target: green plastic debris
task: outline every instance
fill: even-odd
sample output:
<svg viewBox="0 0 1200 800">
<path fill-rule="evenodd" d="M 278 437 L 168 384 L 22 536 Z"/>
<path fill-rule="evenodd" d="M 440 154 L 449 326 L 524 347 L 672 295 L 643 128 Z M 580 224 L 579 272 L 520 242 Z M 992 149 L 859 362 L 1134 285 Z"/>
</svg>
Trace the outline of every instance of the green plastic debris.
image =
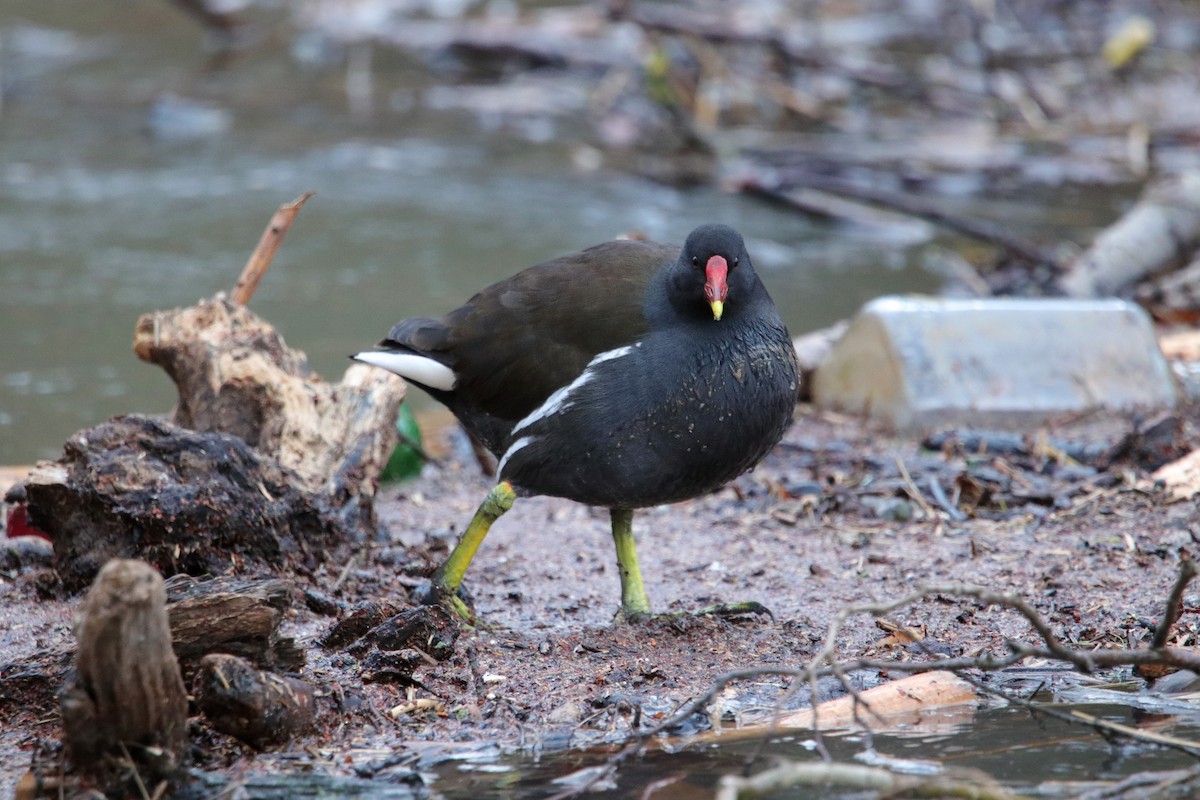
<svg viewBox="0 0 1200 800">
<path fill-rule="evenodd" d="M 416 477 L 420 474 L 424 461 L 422 453 L 422 441 L 419 427 L 408 405 L 404 404 L 400 408 L 396 425 L 400 439 L 380 477 L 382 482 L 400 481 Z"/>
</svg>

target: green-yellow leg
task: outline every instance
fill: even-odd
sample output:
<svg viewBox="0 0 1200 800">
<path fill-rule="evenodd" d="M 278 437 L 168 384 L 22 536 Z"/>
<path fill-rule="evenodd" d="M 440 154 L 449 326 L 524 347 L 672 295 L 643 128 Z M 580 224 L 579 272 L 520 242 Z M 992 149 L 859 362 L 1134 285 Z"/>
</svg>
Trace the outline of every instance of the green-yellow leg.
<svg viewBox="0 0 1200 800">
<path fill-rule="evenodd" d="M 628 618 L 635 618 L 649 615 L 651 611 L 639 567 L 632 527 L 633 512 L 629 509 L 615 509 L 610 510 L 613 536 L 616 551 L 622 594 L 622 612 Z"/>
<path fill-rule="evenodd" d="M 633 511 L 626 509 L 611 509 L 612 533 L 616 548 L 622 595 L 622 606 L 618 616 L 631 621 L 643 620 L 651 616 L 651 609 L 641 576 L 632 529 Z M 771 614 L 769 609 L 755 601 L 717 604 L 695 611 L 681 613 L 686 616 L 699 615 L 735 616 L 747 614 Z M 673 613 L 666 616 L 677 616 Z"/>
<path fill-rule="evenodd" d="M 464 619 L 470 619 L 471 613 L 457 593 L 472 559 L 494 522 L 511 508 L 517 496 L 511 484 L 504 480 L 493 487 L 477 511 L 462 537 L 446 560 L 434 573 L 430 597 L 435 602 L 440 602 Z"/>
</svg>

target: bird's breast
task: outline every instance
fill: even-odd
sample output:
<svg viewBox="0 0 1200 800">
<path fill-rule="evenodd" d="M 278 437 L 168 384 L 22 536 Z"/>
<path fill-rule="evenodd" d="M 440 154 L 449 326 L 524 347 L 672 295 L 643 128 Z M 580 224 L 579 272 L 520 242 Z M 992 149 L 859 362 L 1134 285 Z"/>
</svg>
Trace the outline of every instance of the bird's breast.
<svg viewBox="0 0 1200 800">
<path fill-rule="evenodd" d="M 778 440 L 790 422 L 798 385 L 793 356 L 781 350 L 780 342 L 760 336 L 732 336 L 701 347 L 651 339 L 589 367 L 586 380 L 578 380 L 544 412 L 522 422 L 503 461 L 503 476 L 529 492 L 562 496 L 593 505 L 631 508 L 677 501 L 713 490 L 755 465 Z"/>
</svg>

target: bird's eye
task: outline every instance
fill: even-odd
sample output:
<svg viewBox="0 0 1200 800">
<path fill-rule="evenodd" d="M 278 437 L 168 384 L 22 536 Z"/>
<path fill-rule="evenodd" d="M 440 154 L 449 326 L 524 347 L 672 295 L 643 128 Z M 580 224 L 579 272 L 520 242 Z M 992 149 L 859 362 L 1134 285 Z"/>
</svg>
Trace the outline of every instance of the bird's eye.
<svg viewBox="0 0 1200 800">
<path fill-rule="evenodd" d="M 732 262 L 732 266 L 735 267 L 738 265 L 739 261 L 740 260 L 736 257 L 735 257 Z"/>
<path fill-rule="evenodd" d="M 694 266 L 699 266 L 700 262 L 699 258 L 697 256 L 693 256 L 692 258 L 692 262 Z"/>
</svg>

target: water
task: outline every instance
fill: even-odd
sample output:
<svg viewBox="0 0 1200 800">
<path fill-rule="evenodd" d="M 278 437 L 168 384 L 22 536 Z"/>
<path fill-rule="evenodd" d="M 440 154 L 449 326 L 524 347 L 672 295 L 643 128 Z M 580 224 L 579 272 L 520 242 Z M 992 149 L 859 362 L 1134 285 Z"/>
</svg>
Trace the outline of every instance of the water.
<svg viewBox="0 0 1200 800">
<path fill-rule="evenodd" d="M 536 142 L 514 131 L 491 132 L 464 112 L 430 110 L 411 100 L 429 79 L 420 65 L 400 55 L 376 57 L 377 104 L 369 118 L 348 114 L 340 70 L 301 68 L 292 59 L 275 10 L 264 11 L 259 43 L 225 71 L 208 70 L 200 32 L 181 12 L 162 0 L 130 0 L 118 5 L 57 0 L 6 0 L 0 14 L 0 465 L 56 457 L 69 434 L 119 413 L 167 411 L 174 391 L 163 371 L 135 360 L 129 344 L 139 314 L 182 305 L 230 288 L 275 207 L 310 189 L 319 193 L 304 208 L 251 305 L 330 378 L 341 374 L 347 354 L 376 341 L 396 318 L 448 310 L 478 288 L 529 264 L 633 230 L 676 242 L 698 222 L 718 220 L 738 226 L 794 334 L 850 316 L 864 301 L 889 292 L 936 291 L 941 279 L 922 268 L 926 237 L 904 240 L 862 228 L 824 226 L 712 188 L 680 191 L 625 175 L 577 168 L 575 132 Z M 876 737 L 879 752 L 978 767 L 1022 787 L 1050 779 L 1087 780 L 1191 763 L 1170 751 L 1113 747 L 1087 730 L 1008 709 L 979 714 L 966 736 Z M 506 758 L 484 765 L 441 764 L 436 789 L 448 797 L 545 797 L 563 789 L 551 780 L 604 759 L 593 752 Z M 658 796 L 705 798 L 720 775 L 739 771 L 754 745 L 743 743 L 633 759 L 601 797 L 637 797 L 652 781 L 687 773 Z M 156 102 L 167 92 L 213 103 L 214 136 L 153 138 L 145 130 Z M 1023 225 L 1091 225 L 1076 202 L 1027 201 L 992 207 Z M 765 747 L 766 756 L 813 758 L 803 742 L 784 738 Z M 830 738 L 833 755 L 846 760 L 863 749 L 860 739 Z M 837 796 L 796 790 L 786 797 Z M 1040 747 L 1021 749 L 1035 731 Z"/>
<path fill-rule="evenodd" d="M 448 311 L 478 288 L 528 265 L 634 230 L 677 242 L 699 221 L 725 221 L 743 229 L 757 263 L 795 334 L 847 317 L 866 299 L 890 291 L 935 290 L 939 280 L 919 267 L 917 253 L 862 231 L 817 227 L 801 218 L 711 188 L 683 192 L 623 174 L 574 168 L 572 139 L 536 144 L 509 133 L 491 134 L 466 113 L 390 108 L 386 99 L 412 90 L 428 77 L 404 57 L 376 58 L 377 109 L 368 119 L 348 114 L 339 70 L 301 69 L 290 58 L 273 16 L 262 19 L 261 42 L 225 71 L 208 71 L 200 33 L 188 18 L 167 3 L 136 0 L 116 9 L 97 4 L 12 0 L 0 10 L 0 154 L 0 465 L 57 457 L 67 436 L 119 413 L 168 411 L 174 388 L 161 370 L 137 361 L 129 348 L 139 314 L 184 305 L 232 286 L 274 208 L 310 189 L 318 193 L 303 210 L 250 307 L 281 329 L 291 346 L 305 350 L 318 372 L 334 379 L 346 367 L 345 355 L 376 341 L 403 315 Z M 152 137 L 146 130 L 151 111 L 166 92 L 211 103 L 231 126 L 226 132 L 196 139 Z"/>
<path fill-rule="evenodd" d="M 834 761 L 884 766 L 905 774 L 928 774 L 928 769 L 975 769 L 993 777 L 1009 789 L 1046 796 L 1075 796 L 1089 783 L 1117 781 L 1134 773 L 1194 768 L 1196 760 L 1179 752 L 1127 740 L 1110 742 L 1085 725 L 1075 725 L 1010 706 L 980 711 L 968 726 L 948 726 L 940 732 L 876 734 L 869 742 L 860 734 L 827 734 L 823 741 Z M 614 778 L 583 796 L 619 800 L 644 797 L 650 785 L 659 784 L 652 796 L 682 800 L 709 798 L 722 775 L 741 775 L 750 763 L 755 774 L 780 759 L 801 762 L 819 761 L 811 737 L 799 734 L 764 742 L 750 740 L 687 748 L 670 754 L 653 748 L 643 757 L 626 760 Z M 444 763 L 436 767 L 432 788 L 445 797 L 478 800 L 533 800 L 550 797 L 573 784 L 569 776 L 588 777 L 586 770 L 603 765 L 608 754 L 576 751 L 549 755 L 536 760 L 526 756 Z M 804 800 L 864 797 L 865 793 L 830 787 L 797 787 L 768 794 L 769 800 Z M 1081 710 L 1106 720 L 1136 727 L 1138 720 L 1127 706 L 1080 706 Z M 1153 730 L 1185 738 L 1196 737 L 1196 718 L 1187 722 Z"/>
</svg>

